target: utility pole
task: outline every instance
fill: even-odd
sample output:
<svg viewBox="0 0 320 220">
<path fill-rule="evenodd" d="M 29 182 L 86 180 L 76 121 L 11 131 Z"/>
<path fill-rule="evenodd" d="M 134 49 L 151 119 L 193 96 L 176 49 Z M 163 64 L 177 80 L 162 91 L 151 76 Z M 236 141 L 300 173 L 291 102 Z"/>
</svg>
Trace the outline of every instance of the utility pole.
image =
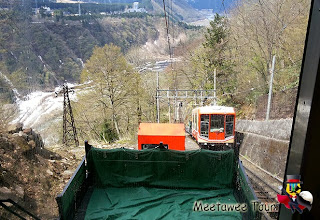
<svg viewBox="0 0 320 220">
<path fill-rule="evenodd" d="M 217 105 L 216 98 L 216 67 L 214 70 L 214 103 L 213 103 L 215 107 Z"/>
<path fill-rule="evenodd" d="M 175 121 L 178 122 L 179 122 L 179 118 L 180 118 L 179 114 L 180 102 L 176 102 L 176 108 L 175 106 L 176 112 Z"/>
<path fill-rule="evenodd" d="M 159 72 L 157 72 L 157 89 L 156 96 L 157 112 L 157 123 L 160 123 L 160 105 L 159 94 L 158 89 L 159 91 Z"/>
<path fill-rule="evenodd" d="M 168 100 L 168 113 L 169 119 L 169 123 L 171 123 L 171 111 L 170 98 Z"/>
<path fill-rule="evenodd" d="M 69 97 L 69 93 L 70 89 L 69 89 L 67 84 L 64 84 L 63 87 L 63 93 L 64 97 L 63 106 L 63 144 L 66 146 L 70 146 L 70 144 L 73 138 L 74 141 L 76 146 L 79 146 L 79 142 L 78 139 L 73 115 L 70 101 Z"/>
<path fill-rule="evenodd" d="M 178 117 L 179 123 L 180 123 L 184 122 L 182 120 L 182 110 L 183 102 L 181 101 L 177 104 L 179 105 L 178 108 Z"/>
<path fill-rule="evenodd" d="M 271 73 L 269 85 L 268 103 L 267 105 L 266 120 L 269 120 L 270 111 L 271 103 L 272 94 L 273 80 L 274 72 L 275 64 L 275 60 L 276 56 L 274 54 L 272 62 Z"/>
<path fill-rule="evenodd" d="M 177 119 L 177 92 L 175 88 L 174 95 L 175 93 L 174 98 L 174 123 L 176 123 Z"/>
<path fill-rule="evenodd" d="M 80 1 L 78 1 L 78 13 L 80 17 L 81 15 L 81 10 Z"/>
</svg>

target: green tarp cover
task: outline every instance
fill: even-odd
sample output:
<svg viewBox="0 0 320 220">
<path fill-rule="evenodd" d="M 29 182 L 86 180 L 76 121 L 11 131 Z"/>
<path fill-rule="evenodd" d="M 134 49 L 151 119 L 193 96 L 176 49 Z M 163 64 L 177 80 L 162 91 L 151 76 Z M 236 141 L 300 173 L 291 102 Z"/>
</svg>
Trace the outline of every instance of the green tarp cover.
<svg viewBox="0 0 320 220">
<path fill-rule="evenodd" d="M 142 187 L 130 187 L 122 188 L 108 187 L 103 189 L 99 188 L 94 189 L 92 196 L 88 205 L 85 218 L 86 220 L 115 219 L 124 219 L 122 220 L 133 219 L 145 220 L 158 219 L 210 219 L 214 218 L 223 220 L 242 219 L 240 212 L 226 212 L 221 210 L 217 212 L 217 206 L 215 211 L 200 211 L 199 203 L 196 209 L 194 209 L 199 211 L 193 211 L 195 201 L 202 201 L 202 206 L 203 208 L 205 203 L 210 204 L 214 204 L 218 203 L 223 204 L 233 204 L 237 203 L 233 195 L 233 191 L 230 189 L 208 190 L 186 189 L 166 189 Z"/>
<path fill-rule="evenodd" d="M 241 212 L 207 211 L 193 211 L 195 201 L 201 201 L 205 204 L 211 204 L 224 203 L 233 204 L 237 203 L 233 195 L 233 180 L 235 168 L 235 156 L 233 150 L 225 151 L 211 151 L 207 150 L 189 151 L 184 152 L 167 150 L 152 149 L 148 149 L 140 151 L 135 150 L 121 149 L 107 150 L 92 148 L 89 153 L 87 159 L 89 172 L 94 175 L 94 182 L 95 188 L 91 196 L 84 219 L 199 219 L 216 217 L 219 219 L 241 219 Z"/>
</svg>

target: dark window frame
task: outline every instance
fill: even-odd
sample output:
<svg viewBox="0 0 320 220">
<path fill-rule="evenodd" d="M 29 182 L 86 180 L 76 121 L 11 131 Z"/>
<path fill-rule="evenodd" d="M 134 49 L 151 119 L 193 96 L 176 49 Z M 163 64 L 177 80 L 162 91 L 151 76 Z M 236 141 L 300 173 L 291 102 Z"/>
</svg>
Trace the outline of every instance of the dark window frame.
<svg viewBox="0 0 320 220">
<path fill-rule="evenodd" d="M 224 132 L 225 128 L 225 115 L 221 114 L 210 114 L 210 130 L 211 134 L 213 132 Z M 214 118 L 215 115 L 218 119 L 213 120 Z M 221 128 L 223 128 L 223 131 L 221 131 Z M 216 124 L 212 123 L 215 121 Z"/>
<path fill-rule="evenodd" d="M 234 135 L 234 122 L 235 118 L 234 115 L 226 115 L 225 130 L 225 137 L 235 136 Z M 227 132 L 230 130 L 228 129 L 227 128 L 230 123 L 232 126 L 231 133 Z M 232 120 L 229 119 L 232 118 Z"/>
<path fill-rule="evenodd" d="M 200 135 L 204 137 L 208 137 L 207 138 L 209 137 L 210 125 L 210 115 L 208 114 L 201 114 L 200 117 Z M 206 124 L 205 123 L 208 123 L 207 128 L 207 130 L 205 131 L 202 130 L 202 124 Z M 204 120 L 201 119 L 204 118 Z M 202 123 L 203 121 L 204 123 Z"/>
</svg>

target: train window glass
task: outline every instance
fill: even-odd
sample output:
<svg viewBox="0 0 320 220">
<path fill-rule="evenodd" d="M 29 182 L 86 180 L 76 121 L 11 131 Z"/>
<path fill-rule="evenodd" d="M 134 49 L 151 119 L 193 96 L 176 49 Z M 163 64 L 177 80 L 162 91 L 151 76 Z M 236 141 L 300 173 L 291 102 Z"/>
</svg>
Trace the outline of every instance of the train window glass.
<svg viewBox="0 0 320 220">
<path fill-rule="evenodd" d="M 199 115 L 198 114 L 194 115 L 196 116 L 196 130 L 199 131 Z"/>
<path fill-rule="evenodd" d="M 210 128 L 210 132 L 223 132 L 224 128 L 224 115 L 211 115 L 211 121 Z"/>
<path fill-rule="evenodd" d="M 226 132 L 225 137 L 233 136 L 234 124 L 234 116 L 232 115 L 227 115 L 226 118 Z"/>
<path fill-rule="evenodd" d="M 192 116 L 192 129 L 196 129 L 194 128 L 195 126 L 194 127 L 195 124 L 195 117 L 193 113 Z"/>
<path fill-rule="evenodd" d="M 209 129 L 209 115 L 201 115 L 200 130 L 200 135 L 204 137 L 208 137 Z"/>
<path fill-rule="evenodd" d="M 156 149 L 160 148 L 160 145 L 158 144 L 142 144 L 142 149 Z M 168 144 L 163 144 L 163 146 L 166 150 L 167 149 L 169 148 L 168 145 Z"/>
</svg>

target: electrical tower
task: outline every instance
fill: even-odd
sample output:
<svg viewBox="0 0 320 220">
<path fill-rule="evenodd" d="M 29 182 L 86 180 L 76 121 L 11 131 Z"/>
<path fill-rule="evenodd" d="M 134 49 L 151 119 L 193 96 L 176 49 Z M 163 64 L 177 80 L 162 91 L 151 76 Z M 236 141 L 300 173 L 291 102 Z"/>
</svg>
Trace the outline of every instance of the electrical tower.
<svg viewBox="0 0 320 220">
<path fill-rule="evenodd" d="M 70 90 L 67 85 L 68 84 L 64 84 L 63 87 L 63 91 L 62 91 L 64 96 L 63 107 L 63 144 L 66 146 L 70 146 L 73 138 L 73 140 L 76 146 L 79 146 L 79 142 L 78 139 L 73 115 L 69 97 L 69 92 L 74 90 Z"/>
</svg>

